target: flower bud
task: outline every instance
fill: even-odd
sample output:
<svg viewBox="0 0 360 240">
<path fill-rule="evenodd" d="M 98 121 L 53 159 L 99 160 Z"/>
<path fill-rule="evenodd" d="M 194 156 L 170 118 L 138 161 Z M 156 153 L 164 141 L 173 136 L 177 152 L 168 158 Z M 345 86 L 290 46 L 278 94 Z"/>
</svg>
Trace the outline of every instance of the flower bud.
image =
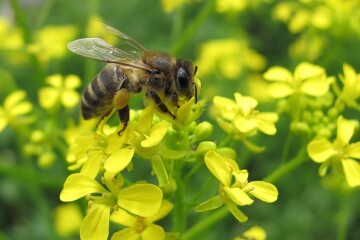
<svg viewBox="0 0 360 240">
<path fill-rule="evenodd" d="M 215 150 L 216 148 L 216 144 L 214 142 L 210 141 L 202 141 L 204 142 L 200 142 L 195 152 L 195 158 L 197 161 L 202 160 L 203 160 L 204 156 L 207 152 L 211 150 Z"/>
<path fill-rule="evenodd" d="M 225 158 L 235 159 L 237 158 L 237 154 L 235 150 L 231 148 L 225 147 L 221 148 L 218 148 L 216 151 L 218 154 Z"/>
<path fill-rule="evenodd" d="M 213 130 L 213 127 L 211 123 L 207 122 L 202 122 L 196 126 L 194 132 L 195 140 L 197 141 L 201 141 L 205 139 L 211 135 Z"/>
</svg>

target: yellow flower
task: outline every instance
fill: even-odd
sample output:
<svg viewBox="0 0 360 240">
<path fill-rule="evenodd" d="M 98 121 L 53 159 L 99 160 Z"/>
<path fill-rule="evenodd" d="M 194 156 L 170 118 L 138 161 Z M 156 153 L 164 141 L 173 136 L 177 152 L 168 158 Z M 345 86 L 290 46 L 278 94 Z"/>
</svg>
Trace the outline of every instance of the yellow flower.
<svg viewBox="0 0 360 240">
<path fill-rule="evenodd" d="M 50 76 L 46 78 L 46 83 L 50 85 L 49 87 L 44 87 L 39 90 L 39 101 L 41 106 L 46 109 L 50 109 L 54 107 L 58 104 L 61 103 L 64 107 L 69 108 L 76 106 L 79 103 L 80 99 L 79 93 L 75 89 L 79 87 L 81 83 L 80 78 L 75 75 L 69 75 L 64 77 L 59 74 L 55 74 Z"/>
<path fill-rule="evenodd" d="M 0 106 L 0 132 L 3 131 L 6 126 L 9 125 L 13 127 L 17 127 L 19 125 L 25 125 L 31 123 L 33 120 L 33 118 L 29 116 L 25 116 L 32 110 L 32 104 L 24 99 L 26 95 L 25 91 L 18 90 L 11 93 L 4 101 L 3 106 Z"/>
<path fill-rule="evenodd" d="M 228 0 L 217 0 L 216 3 L 216 11 L 221 13 L 226 12 L 235 11 L 239 12 L 245 9 L 249 3 L 249 2 L 244 0 L 240 1 Z"/>
<path fill-rule="evenodd" d="M 6 18 L 0 17 L 0 45 L 2 49 L 13 49 L 11 50 L 18 49 L 22 47 L 23 47 L 23 39 L 21 33 L 21 31 L 17 28 L 12 27 L 9 22 Z"/>
<path fill-rule="evenodd" d="M 278 119 L 278 115 L 276 113 L 266 112 L 262 113 L 256 110 L 257 103 L 256 99 L 247 96 L 243 96 L 239 93 L 234 93 L 235 101 L 224 97 L 218 96 L 214 96 L 213 102 L 217 108 L 220 112 L 220 117 L 217 118 L 219 124 L 225 131 L 230 132 L 234 130 L 246 135 L 249 136 L 253 135 L 257 130 L 269 135 L 274 135 L 276 132 L 276 128 L 274 124 Z M 228 125 L 227 123 L 231 123 L 233 127 Z"/>
<path fill-rule="evenodd" d="M 111 211 L 114 209 L 123 209 L 133 214 L 143 217 L 149 217 L 155 214 L 159 211 L 161 204 L 163 195 L 161 189 L 153 184 L 138 183 L 122 189 L 124 180 L 121 175 L 117 175 L 107 172 L 106 171 L 102 181 L 106 186 L 106 189 L 95 180 L 85 175 L 79 173 L 70 175 L 64 183 L 64 187 L 60 195 L 60 199 L 65 202 L 73 201 L 85 196 L 88 196 L 89 201 L 89 210 L 80 228 L 80 235 L 81 239 L 107 239 L 109 232 L 109 224 Z"/>
<path fill-rule="evenodd" d="M 289 70 L 282 67 L 273 67 L 264 73 L 264 78 L 269 81 L 275 81 L 269 87 L 269 92 L 272 97 L 277 98 L 283 98 L 296 93 L 301 93 L 312 96 L 321 96 L 328 92 L 330 84 L 334 78 L 327 77 L 325 70 L 321 67 L 311 64 L 312 63 L 303 62 L 298 65 L 295 70 L 293 75 Z"/>
<path fill-rule="evenodd" d="M 243 233 L 243 237 L 237 237 L 233 240 L 265 240 L 266 238 L 266 233 L 264 229 L 258 226 L 253 226 L 255 227 L 252 227 Z"/>
<path fill-rule="evenodd" d="M 352 143 L 350 145 L 350 140 L 354 134 L 355 128 L 359 125 L 357 121 L 346 120 L 340 115 L 337 122 L 337 136 L 334 142 L 331 142 L 325 138 L 316 139 L 312 141 L 308 144 L 307 150 L 309 155 L 312 160 L 316 162 L 321 164 L 319 171 L 319 173 L 321 176 L 325 175 L 329 167 L 332 166 L 334 170 L 342 169 L 342 174 L 344 174 L 347 182 L 350 187 L 355 187 L 360 185 L 360 164 L 358 160 L 360 159 L 360 142 Z"/>
<path fill-rule="evenodd" d="M 34 43 L 28 46 L 28 51 L 31 53 L 36 54 L 41 62 L 47 62 L 53 58 L 58 59 L 56 58 L 61 58 L 67 53 L 67 49 L 66 44 L 70 41 L 75 38 L 76 30 L 74 26 L 68 25 L 62 26 L 47 26 L 42 29 L 35 34 L 35 38 Z"/>
<path fill-rule="evenodd" d="M 240 170 L 236 162 L 231 159 L 223 157 L 211 149 L 205 156 L 205 164 L 212 174 L 220 181 L 219 194 L 202 203 L 195 208 L 195 211 L 200 212 L 206 211 L 217 208 L 225 204 L 231 213 L 241 222 L 245 222 L 248 218 L 238 209 L 237 205 L 243 206 L 252 204 L 254 200 L 248 195 L 251 195 L 265 202 L 271 203 L 277 200 L 278 192 L 276 187 L 269 183 L 261 181 L 256 181 L 248 182 L 248 170 Z"/>
<path fill-rule="evenodd" d="M 68 203 L 70 204 L 64 204 L 57 207 L 56 207 L 54 215 L 55 225 L 56 232 L 62 237 L 67 237 L 72 234 L 76 233 L 79 229 L 83 218 L 83 215 L 79 206 L 73 203 Z"/>
<path fill-rule="evenodd" d="M 191 2 L 193 0 L 161 0 L 162 5 L 165 12 L 171 12 L 185 4 L 187 4 Z"/>
<path fill-rule="evenodd" d="M 218 72 L 227 79 L 233 80 L 238 78 L 241 75 L 248 69 L 256 71 L 260 71 L 266 66 L 266 61 L 264 57 L 258 53 L 253 50 L 249 48 L 248 44 L 245 40 L 231 39 L 223 39 L 219 40 L 213 40 L 203 44 L 200 50 L 199 58 L 196 62 L 196 64 L 201 70 L 198 74 L 205 75 L 213 74 Z"/>
<path fill-rule="evenodd" d="M 360 109 L 360 104 L 359 106 L 358 100 L 360 97 L 360 74 L 356 73 L 356 72 L 353 67 L 347 64 L 343 64 L 343 72 L 344 74 L 340 78 L 343 84 L 343 86 L 342 90 L 340 94 L 340 98 L 350 107 L 354 107 L 355 108 Z"/>
<path fill-rule="evenodd" d="M 154 239 L 161 240 L 165 239 L 165 230 L 160 226 L 153 223 L 159 220 L 166 216 L 172 209 L 173 205 L 169 201 L 163 200 L 161 204 L 160 209 L 153 215 L 146 217 L 135 216 L 122 209 L 118 209 L 111 215 L 110 219 L 114 222 L 127 227 L 120 231 L 114 233 L 111 239 L 113 240 L 130 239 L 135 239 L 150 240 Z"/>
</svg>

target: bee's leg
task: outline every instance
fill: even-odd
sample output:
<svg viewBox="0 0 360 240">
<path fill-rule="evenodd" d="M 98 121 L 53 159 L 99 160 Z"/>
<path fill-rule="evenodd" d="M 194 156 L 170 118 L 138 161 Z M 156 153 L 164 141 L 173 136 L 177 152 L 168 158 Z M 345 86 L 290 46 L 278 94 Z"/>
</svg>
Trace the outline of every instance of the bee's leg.
<svg viewBox="0 0 360 240">
<path fill-rule="evenodd" d="M 129 121 L 130 113 L 129 107 L 127 104 L 124 108 L 120 109 L 118 109 L 118 115 L 120 120 L 123 124 L 123 125 L 122 129 L 118 132 L 118 136 L 119 135 L 125 130 L 127 126 Z"/>
<path fill-rule="evenodd" d="M 176 116 L 172 113 L 170 112 L 166 106 L 161 100 L 157 93 L 154 91 L 150 89 L 148 89 L 146 93 L 146 95 L 147 97 L 152 99 L 162 112 L 166 113 L 172 116 L 173 119 L 176 119 Z"/>
<path fill-rule="evenodd" d="M 111 114 L 112 116 L 113 110 L 112 108 L 111 110 L 107 112 L 107 113 L 102 116 L 96 125 L 96 129 L 100 128 L 100 125 L 102 129 L 102 127 L 107 121 L 110 116 Z"/>
</svg>

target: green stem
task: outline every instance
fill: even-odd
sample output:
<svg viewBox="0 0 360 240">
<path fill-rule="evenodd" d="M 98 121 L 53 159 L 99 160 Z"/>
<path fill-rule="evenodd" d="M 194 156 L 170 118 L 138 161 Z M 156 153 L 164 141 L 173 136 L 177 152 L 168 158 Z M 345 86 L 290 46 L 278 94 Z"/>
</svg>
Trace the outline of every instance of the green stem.
<svg viewBox="0 0 360 240">
<path fill-rule="evenodd" d="M 180 39 L 172 46 L 171 51 L 174 55 L 177 55 L 182 50 L 184 46 L 188 44 L 189 41 L 202 25 L 207 19 L 211 13 L 212 13 L 215 1 L 213 0 L 209 0 L 207 1 L 206 1 L 205 5 L 192 21 L 190 25 L 186 28 Z"/>
<path fill-rule="evenodd" d="M 306 155 L 306 148 L 302 148 L 295 157 L 288 162 L 282 165 L 273 172 L 268 176 L 265 179 L 264 177 L 264 181 L 273 183 L 277 181 L 282 177 L 290 173 L 290 172 L 298 167 L 308 159 Z"/>
<path fill-rule="evenodd" d="M 350 196 L 351 193 L 346 193 L 345 195 L 341 196 L 342 205 L 341 206 L 340 212 L 338 215 L 337 234 L 336 239 L 339 240 L 346 240 L 347 238 L 347 233 L 348 227 L 350 220 L 353 208 L 352 209 L 352 204 Z"/>
<path fill-rule="evenodd" d="M 287 159 L 288 158 L 292 143 L 293 139 L 293 134 L 291 130 L 290 130 L 288 135 L 287 136 L 281 158 L 281 163 L 285 163 Z"/>
<path fill-rule="evenodd" d="M 205 232 L 224 218 L 229 215 L 229 210 L 225 207 L 223 207 L 217 210 L 212 214 L 203 219 L 182 234 L 181 235 L 181 240 L 185 240 L 200 239 L 199 236 L 201 233 Z"/>
<path fill-rule="evenodd" d="M 184 191 L 183 187 L 184 185 L 181 178 L 179 176 L 179 171 L 175 176 L 176 183 L 177 185 L 177 189 L 175 193 L 174 205 L 173 216 L 173 231 L 181 232 L 185 227 L 186 225 L 185 202 L 184 204 Z"/>
</svg>

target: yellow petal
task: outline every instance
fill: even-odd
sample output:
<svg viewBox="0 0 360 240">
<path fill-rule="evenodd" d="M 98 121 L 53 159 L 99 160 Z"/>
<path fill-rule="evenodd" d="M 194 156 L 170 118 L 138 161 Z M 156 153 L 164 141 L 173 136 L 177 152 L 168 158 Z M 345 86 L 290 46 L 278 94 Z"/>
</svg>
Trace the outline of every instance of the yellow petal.
<svg viewBox="0 0 360 240">
<path fill-rule="evenodd" d="M 54 106 L 59 99 L 59 91 L 56 89 L 48 87 L 44 87 L 39 90 L 39 100 L 40 104 L 43 108 L 48 109 Z"/>
<path fill-rule="evenodd" d="M 330 84 L 329 86 L 329 84 L 327 80 L 326 82 L 326 78 L 312 78 L 303 82 L 303 83 L 300 88 L 302 92 L 311 96 L 321 96 L 328 92 Z"/>
<path fill-rule="evenodd" d="M 294 75 L 296 79 L 300 80 L 304 80 L 310 78 L 321 78 L 325 76 L 325 72 L 324 68 L 321 67 L 307 62 L 301 62 L 296 68 L 294 72 Z"/>
<path fill-rule="evenodd" d="M 263 77 L 267 80 L 272 81 L 286 82 L 290 82 L 292 79 L 292 73 L 288 70 L 285 68 L 277 66 L 273 67 L 272 67 L 264 73 Z"/>
<path fill-rule="evenodd" d="M 342 159 L 342 161 L 341 161 L 344 171 L 345 176 L 348 183 L 350 187 L 353 187 L 360 186 L 360 164 L 356 160 L 350 159 Z"/>
<path fill-rule="evenodd" d="M 256 226 L 253 227 L 243 233 L 243 236 L 247 238 L 245 239 L 261 240 L 265 240 L 266 238 L 266 234 L 265 230 L 260 227 Z"/>
<path fill-rule="evenodd" d="M 110 219 L 111 221 L 121 225 L 130 227 L 132 226 L 136 226 L 137 222 L 137 218 L 126 211 L 124 209 L 118 208 L 111 214 Z"/>
<path fill-rule="evenodd" d="M 332 144 L 326 139 L 318 139 L 310 142 L 307 147 L 307 151 L 311 159 L 316 162 L 319 163 L 323 162 L 327 160 L 337 152 L 333 149 L 333 148 Z"/>
<path fill-rule="evenodd" d="M 357 143 L 350 144 L 346 149 L 346 154 L 351 158 L 360 159 L 360 142 L 355 142 Z"/>
<path fill-rule="evenodd" d="M 273 185 L 269 183 L 261 181 L 252 181 L 254 182 L 249 182 L 246 187 L 246 189 L 248 189 L 250 194 L 261 200 L 265 202 L 271 203 L 277 200 L 278 195 L 278 191 L 276 187 Z"/>
<path fill-rule="evenodd" d="M 134 149 L 132 148 L 121 148 L 112 153 L 111 156 L 105 161 L 104 166 L 105 170 L 107 171 L 116 173 L 121 171 L 126 168 L 132 159 L 134 155 Z"/>
<path fill-rule="evenodd" d="M 79 77 L 76 75 L 70 74 L 65 77 L 64 88 L 67 89 L 73 89 L 77 88 L 81 85 L 81 81 Z"/>
<path fill-rule="evenodd" d="M 102 204 L 95 204 L 93 205 L 92 205 L 88 213 L 84 219 L 80 228 L 80 237 L 81 239 L 92 240 L 105 240 L 108 238 L 109 230 L 110 207 Z"/>
<path fill-rule="evenodd" d="M 19 91 L 12 92 L 9 96 L 7 96 L 4 102 L 4 109 L 10 110 L 8 109 L 10 109 L 15 105 L 24 99 L 26 95 L 26 92 L 21 90 L 17 90 Z"/>
<path fill-rule="evenodd" d="M 118 196 L 118 205 L 128 211 L 132 213 L 143 217 L 147 217 L 155 214 L 159 209 L 161 205 L 163 194 L 160 188 L 152 184 L 135 184 L 125 189 L 121 189 Z"/>
<path fill-rule="evenodd" d="M 62 91 L 61 97 L 61 101 L 63 105 L 67 108 L 69 108 L 73 107 L 79 103 L 80 99 L 80 98 L 79 94 L 75 91 L 68 90 L 63 92 Z"/>
<path fill-rule="evenodd" d="M 246 205 L 250 205 L 254 202 L 253 201 L 242 189 L 238 188 L 236 188 L 224 187 L 224 189 L 227 194 L 232 201 L 238 205 L 242 206 Z"/>
<path fill-rule="evenodd" d="M 70 235 L 78 232 L 84 217 L 83 216 L 82 211 L 79 206 L 79 205 L 74 203 L 70 203 L 68 204 L 63 204 L 57 207 L 56 208 L 54 212 L 55 228 L 57 233 L 62 237 L 69 237 Z"/>
<path fill-rule="evenodd" d="M 157 145 L 161 142 L 165 135 L 167 131 L 169 126 L 168 122 L 164 121 L 161 121 L 153 126 L 147 139 L 142 141 L 141 144 L 142 147 L 152 147 Z"/>
<path fill-rule="evenodd" d="M 112 236 L 111 240 L 139 240 L 140 235 L 137 231 L 136 228 L 125 228 L 125 229 L 115 232 Z"/>
<path fill-rule="evenodd" d="M 256 116 L 255 120 L 257 124 L 257 128 L 264 133 L 269 135 L 273 135 L 276 134 L 276 128 L 274 124 L 274 119 L 276 121 L 278 115 L 274 113 L 260 113 Z"/>
<path fill-rule="evenodd" d="M 288 96 L 292 94 L 293 94 L 294 90 L 287 84 L 281 83 L 273 83 L 268 86 L 268 91 L 270 96 L 274 98 L 283 98 Z"/>
<path fill-rule="evenodd" d="M 212 150 L 205 154 L 205 163 L 207 167 L 210 171 L 222 184 L 226 186 L 230 186 L 231 180 L 231 175 L 230 170 L 226 161 L 224 161 L 223 157 L 219 155 L 219 154 Z"/>
<path fill-rule="evenodd" d="M 149 105 L 142 111 L 139 117 L 138 124 L 139 122 L 138 126 L 139 130 L 143 133 L 148 133 L 148 132 L 151 128 L 152 123 L 154 114 L 154 110 L 152 106 L 150 105 Z"/>
<path fill-rule="evenodd" d="M 53 75 L 49 76 L 46 78 L 46 82 L 50 85 L 54 87 L 59 89 L 60 88 L 62 87 L 63 78 L 62 75 L 58 74 Z"/>
<path fill-rule="evenodd" d="M 245 118 L 240 115 L 238 115 L 234 120 L 234 124 L 237 129 L 242 133 L 248 133 L 254 130 L 256 130 L 257 124 L 253 119 L 249 119 Z"/>
<path fill-rule="evenodd" d="M 22 102 L 12 107 L 14 108 L 11 109 L 11 113 L 13 116 L 17 116 L 25 114 L 30 112 L 32 108 L 32 104 L 29 102 Z"/>
<path fill-rule="evenodd" d="M 146 222 L 149 223 L 151 223 L 161 219 L 165 217 L 173 208 L 173 204 L 167 200 L 163 200 L 161 203 L 161 205 L 159 211 L 155 214 L 146 218 Z"/>
<path fill-rule="evenodd" d="M 74 173 L 76 174 L 69 175 L 64 184 L 64 187 L 60 194 L 60 200 L 66 202 L 73 201 L 78 199 L 88 194 L 93 193 L 103 193 L 107 192 L 98 182 L 91 178 L 87 176 L 83 175 L 79 173 Z"/>
<path fill-rule="evenodd" d="M 348 144 L 350 140 L 353 135 L 355 128 L 354 122 L 350 120 L 345 119 L 341 116 L 338 117 L 337 126 L 337 139 L 341 144 L 341 146 L 344 146 Z"/>
<path fill-rule="evenodd" d="M 149 226 L 144 229 L 141 233 L 142 240 L 153 240 L 155 239 L 160 240 L 164 240 L 165 238 L 165 233 L 163 228 L 159 226 L 154 224 L 150 224 Z"/>
</svg>

